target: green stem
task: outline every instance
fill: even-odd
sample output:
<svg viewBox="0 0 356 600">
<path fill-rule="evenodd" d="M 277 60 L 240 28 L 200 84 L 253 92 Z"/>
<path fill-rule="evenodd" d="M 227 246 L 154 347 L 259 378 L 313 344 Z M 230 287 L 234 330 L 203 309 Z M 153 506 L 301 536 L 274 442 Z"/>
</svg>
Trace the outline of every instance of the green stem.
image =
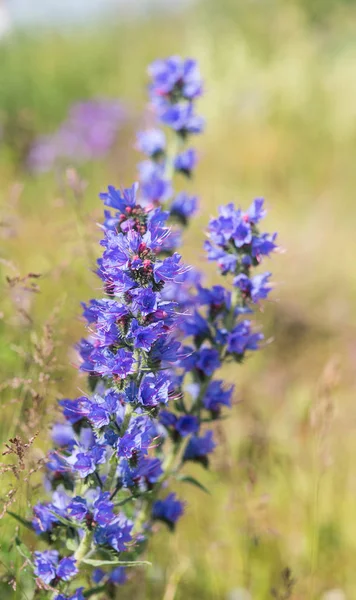
<svg viewBox="0 0 356 600">
<path fill-rule="evenodd" d="M 77 566 L 89 552 L 90 551 L 93 537 L 93 532 L 89 531 L 86 531 L 73 557 L 77 560 Z"/>
</svg>

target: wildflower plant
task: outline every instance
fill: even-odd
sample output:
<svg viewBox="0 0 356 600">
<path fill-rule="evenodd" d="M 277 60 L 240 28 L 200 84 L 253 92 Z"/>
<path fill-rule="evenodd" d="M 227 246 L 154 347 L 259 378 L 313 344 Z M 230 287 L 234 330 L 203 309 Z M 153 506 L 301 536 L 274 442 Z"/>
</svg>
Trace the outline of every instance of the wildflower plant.
<svg viewBox="0 0 356 600">
<path fill-rule="evenodd" d="M 50 499 L 34 505 L 31 527 L 39 535 L 40 549 L 26 556 L 43 596 L 61 600 L 80 600 L 105 590 L 110 596 L 115 585 L 125 583 L 128 567 L 145 566 L 144 553 L 158 521 L 164 523 L 173 531 L 184 510 L 184 497 L 179 498 L 168 488 L 174 480 L 203 487 L 197 479 L 183 474 L 186 462 L 196 462 L 207 468 L 215 443 L 212 425 L 232 403 L 233 387 L 225 384 L 217 372 L 227 362 L 242 363 L 247 353 L 259 349 L 264 335 L 254 330 L 250 317 L 254 307 L 266 298 L 271 290 L 270 273 L 254 275 L 254 270 L 275 248 L 275 236 L 260 232 L 260 222 L 265 215 L 262 199 L 256 199 L 246 212 L 231 205 L 221 207 L 217 218 L 210 220 L 205 248 L 209 260 L 216 262 L 224 281 L 210 288 L 204 287 L 198 274 L 184 264 L 176 250 L 180 231 L 169 226 L 176 222 L 185 227 L 196 209 L 196 200 L 173 192 L 174 173 L 191 177 L 196 161 L 195 150 L 186 146 L 191 135 L 202 132 L 203 121 L 195 112 L 195 102 L 202 92 L 202 81 L 195 61 L 174 57 L 153 63 L 150 68 L 150 98 L 158 123 L 173 131 L 173 145 L 168 147 L 165 133 L 159 128 L 139 133 L 138 148 L 147 155 L 147 160 L 139 166 L 140 183 L 122 191 L 111 187 L 101 197 L 107 207 L 103 226 L 102 255 L 98 262 L 97 274 L 102 283 L 103 296 L 83 305 L 83 314 L 88 324 L 88 337 L 80 342 L 81 370 L 88 374 L 88 393 L 75 399 L 60 400 L 64 420 L 52 427 L 53 448 L 48 455 L 45 483 Z"/>
</svg>

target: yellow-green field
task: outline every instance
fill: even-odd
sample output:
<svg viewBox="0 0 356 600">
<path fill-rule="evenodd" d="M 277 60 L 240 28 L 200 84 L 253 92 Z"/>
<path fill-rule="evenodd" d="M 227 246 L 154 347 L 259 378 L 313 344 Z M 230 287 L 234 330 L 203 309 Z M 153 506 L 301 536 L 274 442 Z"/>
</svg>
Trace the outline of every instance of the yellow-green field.
<svg viewBox="0 0 356 600">
<path fill-rule="evenodd" d="M 206 0 L 192 10 L 173 16 L 152 15 L 149 19 L 65 34 L 47 32 L 10 38 L 0 43 L 0 112 L 6 136 L 0 151 L 1 342 L 0 346 L 1 396 L 0 440 L 4 451 L 7 440 L 17 434 L 26 442 L 39 431 L 30 449 L 25 449 L 25 469 L 1 474 L 1 502 L 26 517 L 28 505 L 40 496 L 41 473 L 27 473 L 48 448 L 48 428 L 57 415 L 56 398 L 75 395 L 84 382 L 73 367 L 75 343 L 84 333 L 79 304 L 98 293 L 98 284 L 90 270 L 96 254 L 102 208 L 98 195 L 107 185 L 126 186 L 134 180 L 138 154 L 132 149 L 135 129 L 145 107 L 146 65 L 155 58 L 177 53 L 198 58 L 206 83 L 200 110 L 208 120 L 206 134 L 196 141 L 202 159 L 190 189 L 200 195 L 201 211 L 185 235 L 184 260 L 202 266 L 204 227 L 219 205 L 232 200 L 246 207 L 255 196 L 265 196 L 269 210 L 267 229 L 278 230 L 283 251 L 271 260 L 275 290 L 260 319 L 272 344 L 241 366 L 225 371 L 226 378 L 236 384 L 236 401 L 230 417 L 217 428 L 219 443 L 210 472 L 200 474 L 211 495 L 186 487 L 187 510 L 174 536 L 161 529 L 150 551 L 151 569 L 130 574 L 131 583 L 117 591 L 117 598 L 141 600 L 272 600 L 353 600 L 356 596 L 356 402 L 356 230 L 356 76 L 356 2 Z M 73 101 L 96 96 L 121 97 L 129 106 L 130 116 L 109 158 L 80 168 L 87 185 L 83 199 L 75 198 L 67 185 L 52 174 L 31 176 L 22 169 L 20 159 L 33 132 L 49 132 L 56 127 Z M 14 545 L 16 522 L 5 515 L 0 522 L 1 600 L 32 598 L 32 589 Z M 283 572 L 288 568 L 295 583 L 291 595 L 283 595 Z M 33 272 L 43 276 L 19 284 L 5 279 Z M 29 533 L 19 529 L 29 547 L 35 542 Z M 218 280 L 212 268 L 206 268 L 208 281 Z M 39 292 L 27 291 L 31 282 L 39 286 Z M 11 586 L 17 576 L 17 591 Z"/>
</svg>

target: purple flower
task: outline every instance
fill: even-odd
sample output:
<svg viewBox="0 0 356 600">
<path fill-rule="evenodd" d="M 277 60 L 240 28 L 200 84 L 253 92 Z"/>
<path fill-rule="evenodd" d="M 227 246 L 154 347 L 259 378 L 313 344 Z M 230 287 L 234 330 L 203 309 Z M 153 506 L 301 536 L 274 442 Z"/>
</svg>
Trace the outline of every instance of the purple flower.
<svg viewBox="0 0 356 600">
<path fill-rule="evenodd" d="M 275 243 L 277 233 L 271 234 L 263 233 L 258 237 L 253 235 L 252 244 L 252 256 L 257 258 L 259 260 L 261 256 L 268 256 L 278 247 Z"/>
<path fill-rule="evenodd" d="M 163 327 L 162 323 L 152 323 L 151 325 L 141 326 L 138 324 L 137 320 L 133 320 L 131 327 L 130 335 L 132 336 L 134 343 L 134 347 L 149 351 L 153 345 L 163 333 Z"/>
<path fill-rule="evenodd" d="M 171 204 L 171 214 L 172 214 L 178 217 L 186 224 L 188 218 L 192 216 L 196 213 L 198 206 L 198 202 L 197 197 L 193 196 L 189 196 L 184 192 L 180 192 L 176 197 Z"/>
<path fill-rule="evenodd" d="M 124 379 L 133 371 L 134 365 L 134 358 L 132 353 L 126 351 L 121 348 L 119 348 L 115 354 L 105 347 L 103 350 L 99 349 L 94 351 L 91 357 L 93 361 L 94 371 L 104 376 L 115 376 L 120 379 Z"/>
<path fill-rule="evenodd" d="M 143 289 L 132 290 L 132 307 L 135 312 L 140 312 L 144 317 L 156 310 L 157 306 L 157 294 L 153 292 L 150 288 L 143 288 Z"/>
<path fill-rule="evenodd" d="M 208 431 L 202 436 L 194 436 L 190 438 L 183 457 L 185 461 L 190 460 L 202 462 L 206 459 L 207 455 L 213 451 L 215 447 L 215 444 L 213 440 L 213 435 L 212 431 Z"/>
<path fill-rule="evenodd" d="M 199 422 L 196 416 L 190 415 L 185 415 L 177 419 L 175 426 L 176 431 L 183 437 L 185 437 L 190 434 L 195 433 L 199 430 Z"/>
<path fill-rule="evenodd" d="M 236 325 L 228 336 L 227 344 L 229 352 L 234 353 L 239 355 L 243 355 L 246 350 L 257 350 L 259 347 L 259 342 L 263 339 L 263 335 L 259 333 L 251 333 L 251 321 L 245 320 Z"/>
<path fill-rule="evenodd" d="M 126 518 L 124 514 L 118 514 L 110 524 L 103 527 L 98 527 L 95 531 L 94 538 L 97 544 L 102 545 L 108 545 L 115 549 L 118 552 L 127 551 L 127 544 L 131 542 L 132 538 L 131 532 L 134 524 Z"/>
<path fill-rule="evenodd" d="M 256 198 L 252 203 L 246 214 L 247 217 L 250 222 L 255 224 L 265 217 L 266 213 L 266 211 L 263 207 L 264 203 L 264 199 L 262 198 Z"/>
<path fill-rule="evenodd" d="M 233 391 L 233 387 L 228 389 L 224 389 L 223 385 L 223 381 L 219 380 L 215 380 L 210 383 L 208 387 L 205 395 L 203 400 L 205 408 L 210 411 L 214 412 L 219 412 L 221 406 L 231 407 L 231 399 Z"/>
<path fill-rule="evenodd" d="M 157 261 L 154 267 L 154 278 L 156 282 L 163 281 L 171 281 L 175 280 L 177 276 L 186 270 L 186 268 L 180 264 L 181 255 L 175 252 L 171 257 L 167 257 L 162 261 Z"/>
<path fill-rule="evenodd" d="M 141 132 L 139 132 L 137 136 L 137 148 L 143 153 L 150 157 L 154 157 L 164 152 L 166 145 L 166 139 L 164 134 L 162 130 L 158 129 L 151 129 Z"/>
<path fill-rule="evenodd" d="M 80 522 L 84 519 L 88 512 L 88 508 L 86 500 L 79 496 L 75 496 L 72 500 L 69 505 L 67 511 L 68 515 L 75 520 Z"/>
<path fill-rule="evenodd" d="M 184 511 L 184 504 L 177 499 L 175 494 L 171 492 L 166 498 L 161 500 L 157 500 L 153 505 L 152 510 L 152 518 L 156 520 L 160 520 L 166 523 L 170 527 L 174 526 L 175 524 L 182 515 Z"/>
<path fill-rule="evenodd" d="M 97 524 L 101 526 L 105 526 L 113 520 L 115 515 L 113 511 L 114 505 L 110 500 L 110 492 L 104 492 L 99 494 L 98 498 L 94 501 L 93 506 L 93 514 L 94 520 Z"/>
<path fill-rule="evenodd" d="M 152 373 L 147 374 L 143 379 L 138 391 L 137 402 L 146 407 L 154 407 L 160 404 L 166 404 L 168 401 L 169 379 L 167 375 L 162 372 L 156 375 Z"/>
<path fill-rule="evenodd" d="M 271 290 L 271 286 L 267 285 L 269 279 L 272 273 L 267 272 L 267 273 L 256 275 L 250 279 L 245 275 L 241 274 L 236 277 L 233 282 L 235 287 L 238 287 L 243 293 L 245 295 L 251 298 L 254 303 L 266 298 Z"/>
<path fill-rule="evenodd" d="M 204 128 L 205 122 L 203 118 L 195 114 L 193 104 L 181 103 L 169 105 L 164 106 L 160 116 L 162 123 L 178 132 L 182 135 L 188 134 L 198 134 L 202 132 Z"/>
<path fill-rule="evenodd" d="M 138 183 L 134 183 L 131 187 L 123 190 L 116 189 L 114 186 L 108 186 L 108 192 L 100 193 L 100 197 L 104 202 L 105 205 L 115 209 L 122 213 L 129 211 L 136 205 L 136 199 L 138 188 Z"/>
<path fill-rule="evenodd" d="M 27 163 L 30 170 L 37 172 L 44 172 L 50 170 L 60 161 L 66 161 L 83 162 L 103 157 L 114 144 L 118 131 L 126 116 L 123 106 L 115 100 L 99 99 L 76 103 L 72 106 L 66 119 L 55 133 L 51 135 L 41 136 L 36 139 L 29 152 Z"/>
<path fill-rule="evenodd" d="M 68 581 L 78 574 L 78 569 L 76 563 L 75 557 L 64 557 L 59 563 L 56 573 L 57 577 L 65 581 Z"/>
<path fill-rule="evenodd" d="M 34 569 L 35 575 L 39 577 L 45 584 L 49 585 L 56 576 L 56 569 L 58 564 L 59 556 L 58 552 L 55 550 L 49 550 L 41 552 L 38 551 L 34 552 Z"/>
<path fill-rule="evenodd" d="M 152 63 L 149 68 L 149 73 L 152 79 L 150 88 L 151 96 L 168 96 L 174 92 L 182 94 L 186 99 L 192 99 L 201 95 L 202 91 L 202 81 L 196 61 L 191 59 L 183 59 L 175 55 L 164 60 L 157 60 Z"/>
<path fill-rule="evenodd" d="M 203 348 L 203 349 L 199 351 L 198 358 L 196 364 L 196 368 L 202 371 L 205 375 L 210 376 L 214 373 L 214 371 L 218 369 L 221 365 L 218 351 L 214 349 L 207 348 Z"/>
<path fill-rule="evenodd" d="M 117 448 L 118 456 L 122 457 L 129 458 L 141 451 L 146 454 L 151 443 L 154 432 L 154 428 L 149 418 L 141 416 L 134 419 L 130 424 L 128 429 L 123 436 L 118 439 Z"/>
<path fill-rule="evenodd" d="M 82 587 L 80 588 L 78 588 L 73 595 L 67 596 L 60 594 L 58 596 L 57 595 L 55 600 L 85 600 L 83 593 L 84 588 Z"/>
<path fill-rule="evenodd" d="M 197 158 L 196 151 L 192 148 L 190 148 L 177 155 L 174 164 L 175 169 L 180 172 L 188 176 L 189 176 L 196 166 L 197 162 Z"/>
<path fill-rule="evenodd" d="M 147 201 L 155 203 L 163 203 L 169 199 L 172 194 L 172 187 L 170 182 L 162 177 L 155 174 L 152 177 L 145 180 L 142 183 L 141 189 L 143 197 Z"/>
</svg>

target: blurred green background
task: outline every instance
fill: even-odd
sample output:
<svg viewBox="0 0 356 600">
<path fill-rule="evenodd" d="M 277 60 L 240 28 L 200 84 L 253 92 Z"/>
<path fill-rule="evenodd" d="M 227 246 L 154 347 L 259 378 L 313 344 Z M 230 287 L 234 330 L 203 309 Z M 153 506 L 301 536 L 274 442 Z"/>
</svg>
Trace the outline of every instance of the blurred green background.
<svg viewBox="0 0 356 600">
<path fill-rule="evenodd" d="M 49 425 L 57 417 L 56 398 L 75 395 L 84 382 L 74 369 L 74 345 L 84 333 L 79 304 L 99 291 L 92 272 L 99 234 L 96 224 L 103 216 L 98 194 L 109 184 L 126 187 L 135 179 L 138 156 L 133 148 L 135 128 L 141 122 L 146 100 L 146 67 L 151 60 L 177 53 L 198 59 L 206 84 L 199 111 L 207 118 L 207 132 L 196 141 L 201 159 L 191 191 L 200 194 L 201 213 L 185 235 L 184 260 L 202 267 L 204 228 L 221 203 L 233 201 L 246 207 L 255 196 L 265 196 L 269 210 L 266 229 L 279 231 L 280 242 L 286 252 L 274 256 L 270 266 L 276 288 L 260 319 L 272 343 L 242 367 L 234 367 L 224 375 L 236 384 L 236 402 L 230 417 L 217 428 L 219 444 L 209 473 L 199 473 L 212 495 L 186 488 L 187 511 L 174 536 L 161 529 L 149 554 L 154 567 L 134 574 L 128 585 L 118 591 L 117 598 L 177 600 L 356 599 L 356 470 L 354 466 L 356 414 L 355 400 L 356 324 L 355 150 L 356 136 L 356 4 L 355 0 L 204 0 L 173 12 L 156 8 L 139 16 L 60 29 L 45 27 L 11 32 L 0 41 L 0 157 L 1 333 L 0 358 L 2 405 L 0 432 L 2 447 L 15 433 L 25 442 L 40 431 L 17 468 L 2 474 L 1 504 L 26 515 L 28 505 L 40 496 L 40 473 L 27 474 L 47 449 Z M 54 131 L 74 101 L 100 96 L 121 98 L 129 106 L 129 116 L 108 159 L 79 167 L 87 188 L 81 199 L 53 173 L 35 176 L 23 169 L 23 159 L 34 135 Z M 0 599 L 33 597 L 26 570 L 19 571 L 24 559 L 14 551 L 15 522 L 5 515 L 1 522 L 0 563 Z M 287 568 L 294 582 L 289 596 L 284 583 Z M 15 280 L 30 273 L 42 273 L 41 279 Z M 206 269 L 208 281 L 218 281 L 212 269 Z M 33 540 L 26 531 L 19 531 L 31 547 Z"/>
</svg>

